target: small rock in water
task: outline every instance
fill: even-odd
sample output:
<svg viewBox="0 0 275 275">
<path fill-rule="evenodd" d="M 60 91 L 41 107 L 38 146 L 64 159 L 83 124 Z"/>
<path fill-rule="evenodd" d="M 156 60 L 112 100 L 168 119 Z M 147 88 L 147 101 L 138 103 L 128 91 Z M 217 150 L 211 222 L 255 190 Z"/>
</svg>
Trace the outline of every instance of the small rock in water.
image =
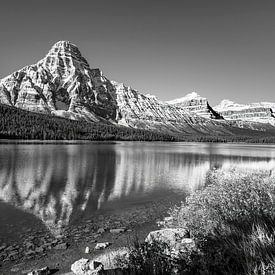
<svg viewBox="0 0 275 275">
<path fill-rule="evenodd" d="M 121 233 L 126 231 L 126 228 L 118 228 L 114 229 L 110 229 L 110 233 L 115 233 L 116 234 Z"/>
<path fill-rule="evenodd" d="M 2 252 L 1 254 L 0 252 L 0 262 L 7 258 L 7 253 L 6 252 Z"/>
<path fill-rule="evenodd" d="M 26 242 L 25 245 L 27 249 L 34 249 L 34 244 L 31 242 Z"/>
<path fill-rule="evenodd" d="M 85 253 L 88 254 L 90 253 L 90 248 L 88 247 L 85 248 Z"/>
<path fill-rule="evenodd" d="M 52 243 L 48 242 L 49 243 L 44 243 L 41 247 L 41 248 L 46 249 L 51 249 L 52 247 Z"/>
<path fill-rule="evenodd" d="M 4 250 L 7 246 L 4 242 L 0 247 L 0 252 Z"/>
<path fill-rule="evenodd" d="M 35 250 L 35 252 L 40 253 L 44 252 L 44 248 L 41 246 L 42 247 L 37 247 Z"/>
<path fill-rule="evenodd" d="M 32 271 L 27 274 L 28 275 L 47 275 L 51 274 L 49 267 L 43 267 L 43 268 L 35 270 Z"/>
<path fill-rule="evenodd" d="M 10 251 L 14 249 L 13 246 L 9 246 L 4 250 L 9 251 Z"/>
<path fill-rule="evenodd" d="M 20 253 L 17 251 L 12 251 L 12 252 L 8 254 L 9 259 L 12 261 L 17 260 L 19 258 L 18 254 Z"/>
<path fill-rule="evenodd" d="M 58 241 L 59 240 L 55 239 L 51 242 L 52 245 L 53 243 L 53 245 L 58 243 Z"/>
<path fill-rule="evenodd" d="M 97 231 L 98 234 L 101 234 L 105 232 L 105 229 L 103 228 L 99 228 Z"/>
<path fill-rule="evenodd" d="M 108 242 L 104 242 L 102 243 L 97 243 L 95 247 L 96 250 L 99 250 L 104 249 L 111 245 L 112 244 Z"/>
<path fill-rule="evenodd" d="M 35 254 L 35 251 L 33 250 L 27 250 L 29 251 L 25 251 L 24 254 L 27 256 L 34 254 Z"/>
<path fill-rule="evenodd" d="M 12 268 L 11 267 L 11 272 L 14 272 L 15 273 L 16 271 L 17 275 L 20 270 L 20 268 L 16 266 Z"/>
<path fill-rule="evenodd" d="M 68 248 L 68 244 L 66 243 L 61 243 L 57 244 L 54 248 L 57 250 L 64 250 Z"/>
</svg>

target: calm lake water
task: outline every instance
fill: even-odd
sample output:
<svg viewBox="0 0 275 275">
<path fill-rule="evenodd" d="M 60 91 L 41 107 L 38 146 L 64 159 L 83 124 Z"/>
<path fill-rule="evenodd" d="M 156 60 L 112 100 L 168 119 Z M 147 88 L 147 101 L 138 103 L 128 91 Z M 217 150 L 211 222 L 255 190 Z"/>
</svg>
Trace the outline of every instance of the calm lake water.
<svg viewBox="0 0 275 275">
<path fill-rule="evenodd" d="M 204 186 L 207 173 L 212 169 L 228 169 L 235 167 L 251 170 L 260 169 L 267 169 L 272 173 L 275 168 L 275 146 L 269 145 L 221 144 L 195 143 L 133 142 L 117 142 L 115 143 L 48 144 L 0 144 L 0 240 L 5 240 L 7 233 L 14 234 L 23 228 L 35 226 L 38 222 L 51 231 L 61 226 L 65 227 L 76 221 L 104 212 L 120 208 L 134 207 L 145 202 L 153 202 L 158 199 L 169 197 L 173 203 L 173 198 L 182 197 Z"/>
</svg>

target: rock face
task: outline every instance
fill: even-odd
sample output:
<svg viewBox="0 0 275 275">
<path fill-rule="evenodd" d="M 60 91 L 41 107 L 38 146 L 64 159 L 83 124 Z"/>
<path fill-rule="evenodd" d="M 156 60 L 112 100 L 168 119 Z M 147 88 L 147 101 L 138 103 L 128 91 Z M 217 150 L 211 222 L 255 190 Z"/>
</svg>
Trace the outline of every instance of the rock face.
<svg viewBox="0 0 275 275">
<path fill-rule="evenodd" d="M 192 116 L 184 109 L 158 101 L 155 97 L 143 95 L 131 88 L 119 83 L 109 81 L 99 69 L 91 69 L 85 58 L 81 54 L 77 47 L 68 41 L 61 41 L 56 43 L 45 57 L 37 63 L 26 67 L 8 76 L 0 81 L 0 103 L 6 104 L 31 111 L 47 113 L 51 114 L 79 120 L 97 121 L 106 120 L 131 127 L 157 129 L 163 128 L 166 129 L 180 131 L 183 126 L 206 123 L 202 117 Z M 185 127 L 187 132 L 189 127 Z"/>
<path fill-rule="evenodd" d="M 0 85 L 0 102 L 31 111 L 50 113 L 74 119 L 85 119 L 93 121 L 98 121 L 100 117 L 108 119 L 115 119 L 116 115 L 116 103 L 112 96 L 114 92 L 110 81 L 105 78 L 99 69 L 90 69 L 89 65 L 76 46 L 66 41 L 61 41 L 56 43 L 45 57 L 37 63 L 26 67 L 1 80 Z"/>
<path fill-rule="evenodd" d="M 89 65 L 76 46 L 67 41 L 61 41 L 56 43 L 45 57 L 37 63 L 26 67 L 8 76 L 0 81 L 0 103 L 6 104 L 31 111 L 47 113 L 68 118 L 80 120 L 95 121 L 105 120 L 115 123 L 131 127 L 153 130 L 184 133 L 189 134 L 194 132 L 194 128 L 201 133 L 209 132 L 209 128 L 217 128 L 216 131 L 224 131 L 222 125 L 216 125 L 209 120 L 194 113 L 190 114 L 189 109 L 159 101 L 156 97 L 144 95 L 135 90 L 120 83 L 108 80 L 99 69 L 91 69 Z"/>
<path fill-rule="evenodd" d="M 225 135 L 233 133 L 232 127 L 264 130 L 262 125 L 251 123 L 247 124 L 243 121 L 236 124 L 226 124 L 223 120 L 223 115 L 213 110 L 206 99 L 195 93 L 190 94 L 183 98 L 167 102 L 162 102 L 153 96 L 143 94 L 123 84 L 108 80 L 99 69 L 92 69 L 75 45 L 67 41 L 58 41 L 50 50 L 46 56 L 35 64 L 26 67 L 6 77 L 0 81 L 0 103 L 31 111 L 45 113 L 77 120 L 83 120 L 96 122 L 103 121 L 125 126 L 171 133 L 190 134 L 221 134 Z"/>
<path fill-rule="evenodd" d="M 223 100 L 218 105 L 213 108 L 218 112 L 227 120 L 237 120 L 257 122 L 264 123 L 268 123 L 275 126 L 275 103 L 265 102 L 260 103 L 244 104 L 239 104 L 229 100 Z"/>
<path fill-rule="evenodd" d="M 159 101 L 156 97 L 152 96 L 144 95 L 135 90 L 130 87 L 124 86 L 124 83 L 119 83 L 112 81 L 117 97 L 117 104 L 121 115 L 118 119 L 119 123 L 130 126 L 139 126 L 145 123 L 149 122 L 152 124 L 158 124 L 167 125 L 175 123 L 181 120 L 182 122 L 190 120 L 190 114 L 184 110 L 175 106 L 170 105 Z"/>
<path fill-rule="evenodd" d="M 218 113 L 214 110 L 212 108 L 209 104 L 207 99 L 202 97 L 195 92 L 191 92 L 193 93 L 188 94 L 184 97 L 170 101 L 166 102 L 171 105 L 180 107 L 180 108 L 201 116 L 206 118 L 217 119 L 223 119 L 223 117 Z"/>
</svg>

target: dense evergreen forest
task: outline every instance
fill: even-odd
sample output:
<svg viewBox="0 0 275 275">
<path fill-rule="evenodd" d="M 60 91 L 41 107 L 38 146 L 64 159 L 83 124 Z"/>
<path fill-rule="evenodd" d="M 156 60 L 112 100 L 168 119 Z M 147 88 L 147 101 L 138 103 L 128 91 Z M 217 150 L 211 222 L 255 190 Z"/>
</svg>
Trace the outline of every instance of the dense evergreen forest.
<svg viewBox="0 0 275 275">
<path fill-rule="evenodd" d="M 49 115 L 30 112 L 9 106 L 0 104 L 0 139 L 55 140 L 103 140 L 148 141 L 177 141 L 200 142 L 238 142 L 261 143 L 275 143 L 275 136 L 270 133 L 265 133 L 254 131 L 243 132 L 243 135 L 221 136 L 192 135 L 188 136 L 163 134 L 162 133 L 113 125 L 101 122 L 102 123 L 93 123 L 82 121 L 76 121 Z"/>
<path fill-rule="evenodd" d="M 243 135 L 221 136 L 182 136 L 177 138 L 177 140 L 181 141 L 192 142 L 210 142 L 229 143 L 227 142 L 236 143 L 243 143 L 268 144 L 275 144 L 275 134 L 274 136 L 269 134 L 265 135 L 265 133 L 254 131 L 258 133 L 253 135 L 252 136 L 247 133 L 247 135 Z"/>
<path fill-rule="evenodd" d="M 76 121 L 44 114 L 34 113 L 9 106 L 0 104 L 0 138 L 13 139 L 25 139 L 48 140 L 120 140 L 151 141 L 175 141 L 175 137 L 169 135 L 143 130 L 135 129 L 119 126 L 114 126 L 110 124 L 100 123 L 90 123 L 82 121 Z"/>
</svg>

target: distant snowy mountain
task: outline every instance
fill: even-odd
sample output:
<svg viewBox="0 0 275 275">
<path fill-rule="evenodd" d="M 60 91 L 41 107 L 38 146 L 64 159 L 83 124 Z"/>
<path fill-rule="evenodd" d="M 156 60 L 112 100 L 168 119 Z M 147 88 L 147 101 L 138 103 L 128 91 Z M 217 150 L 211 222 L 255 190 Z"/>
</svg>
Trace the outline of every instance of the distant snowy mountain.
<svg viewBox="0 0 275 275">
<path fill-rule="evenodd" d="M 208 102 L 207 98 L 202 97 L 195 92 L 193 92 L 188 94 L 184 97 L 176 99 L 169 101 L 167 101 L 168 104 L 180 107 L 181 108 L 194 114 L 196 114 L 206 118 L 219 119 L 223 119 L 223 117 L 212 109 Z"/>
<path fill-rule="evenodd" d="M 50 50 L 46 56 L 35 64 L 25 67 L 4 78 L 0 82 L 0 103 L 35 112 L 50 114 L 76 120 L 82 120 L 94 122 L 104 121 L 112 124 L 170 133 L 193 134 L 211 134 L 233 135 L 238 128 L 263 131 L 270 127 L 258 122 L 268 122 L 274 125 L 270 109 L 275 107 L 262 102 L 263 106 L 253 106 L 250 112 L 259 114 L 270 118 L 270 120 L 260 119 L 245 119 L 237 107 L 231 111 L 231 105 L 224 103 L 212 108 L 206 99 L 193 92 L 182 98 L 166 102 L 162 102 L 152 95 L 145 95 L 132 88 L 108 79 L 103 74 L 101 70 L 91 68 L 76 46 L 68 41 L 58 41 Z M 237 111 L 237 115 L 231 114 Z M 225 120 L 231 119 L 230 123 Z"/>
<path fill-rule="evenodd" d="M 274 115 L 275 107 L 275 103 L 263 102 L 259 103 L 243 104 L 239 104 L 229 100 L 222 100 L 218 105 L 213 108 L 218 112 L 227 120 L 238 120 L 255 122 L 264 123 L 268 123 L 275 126 L 275 113 Z"/>
</svg>

